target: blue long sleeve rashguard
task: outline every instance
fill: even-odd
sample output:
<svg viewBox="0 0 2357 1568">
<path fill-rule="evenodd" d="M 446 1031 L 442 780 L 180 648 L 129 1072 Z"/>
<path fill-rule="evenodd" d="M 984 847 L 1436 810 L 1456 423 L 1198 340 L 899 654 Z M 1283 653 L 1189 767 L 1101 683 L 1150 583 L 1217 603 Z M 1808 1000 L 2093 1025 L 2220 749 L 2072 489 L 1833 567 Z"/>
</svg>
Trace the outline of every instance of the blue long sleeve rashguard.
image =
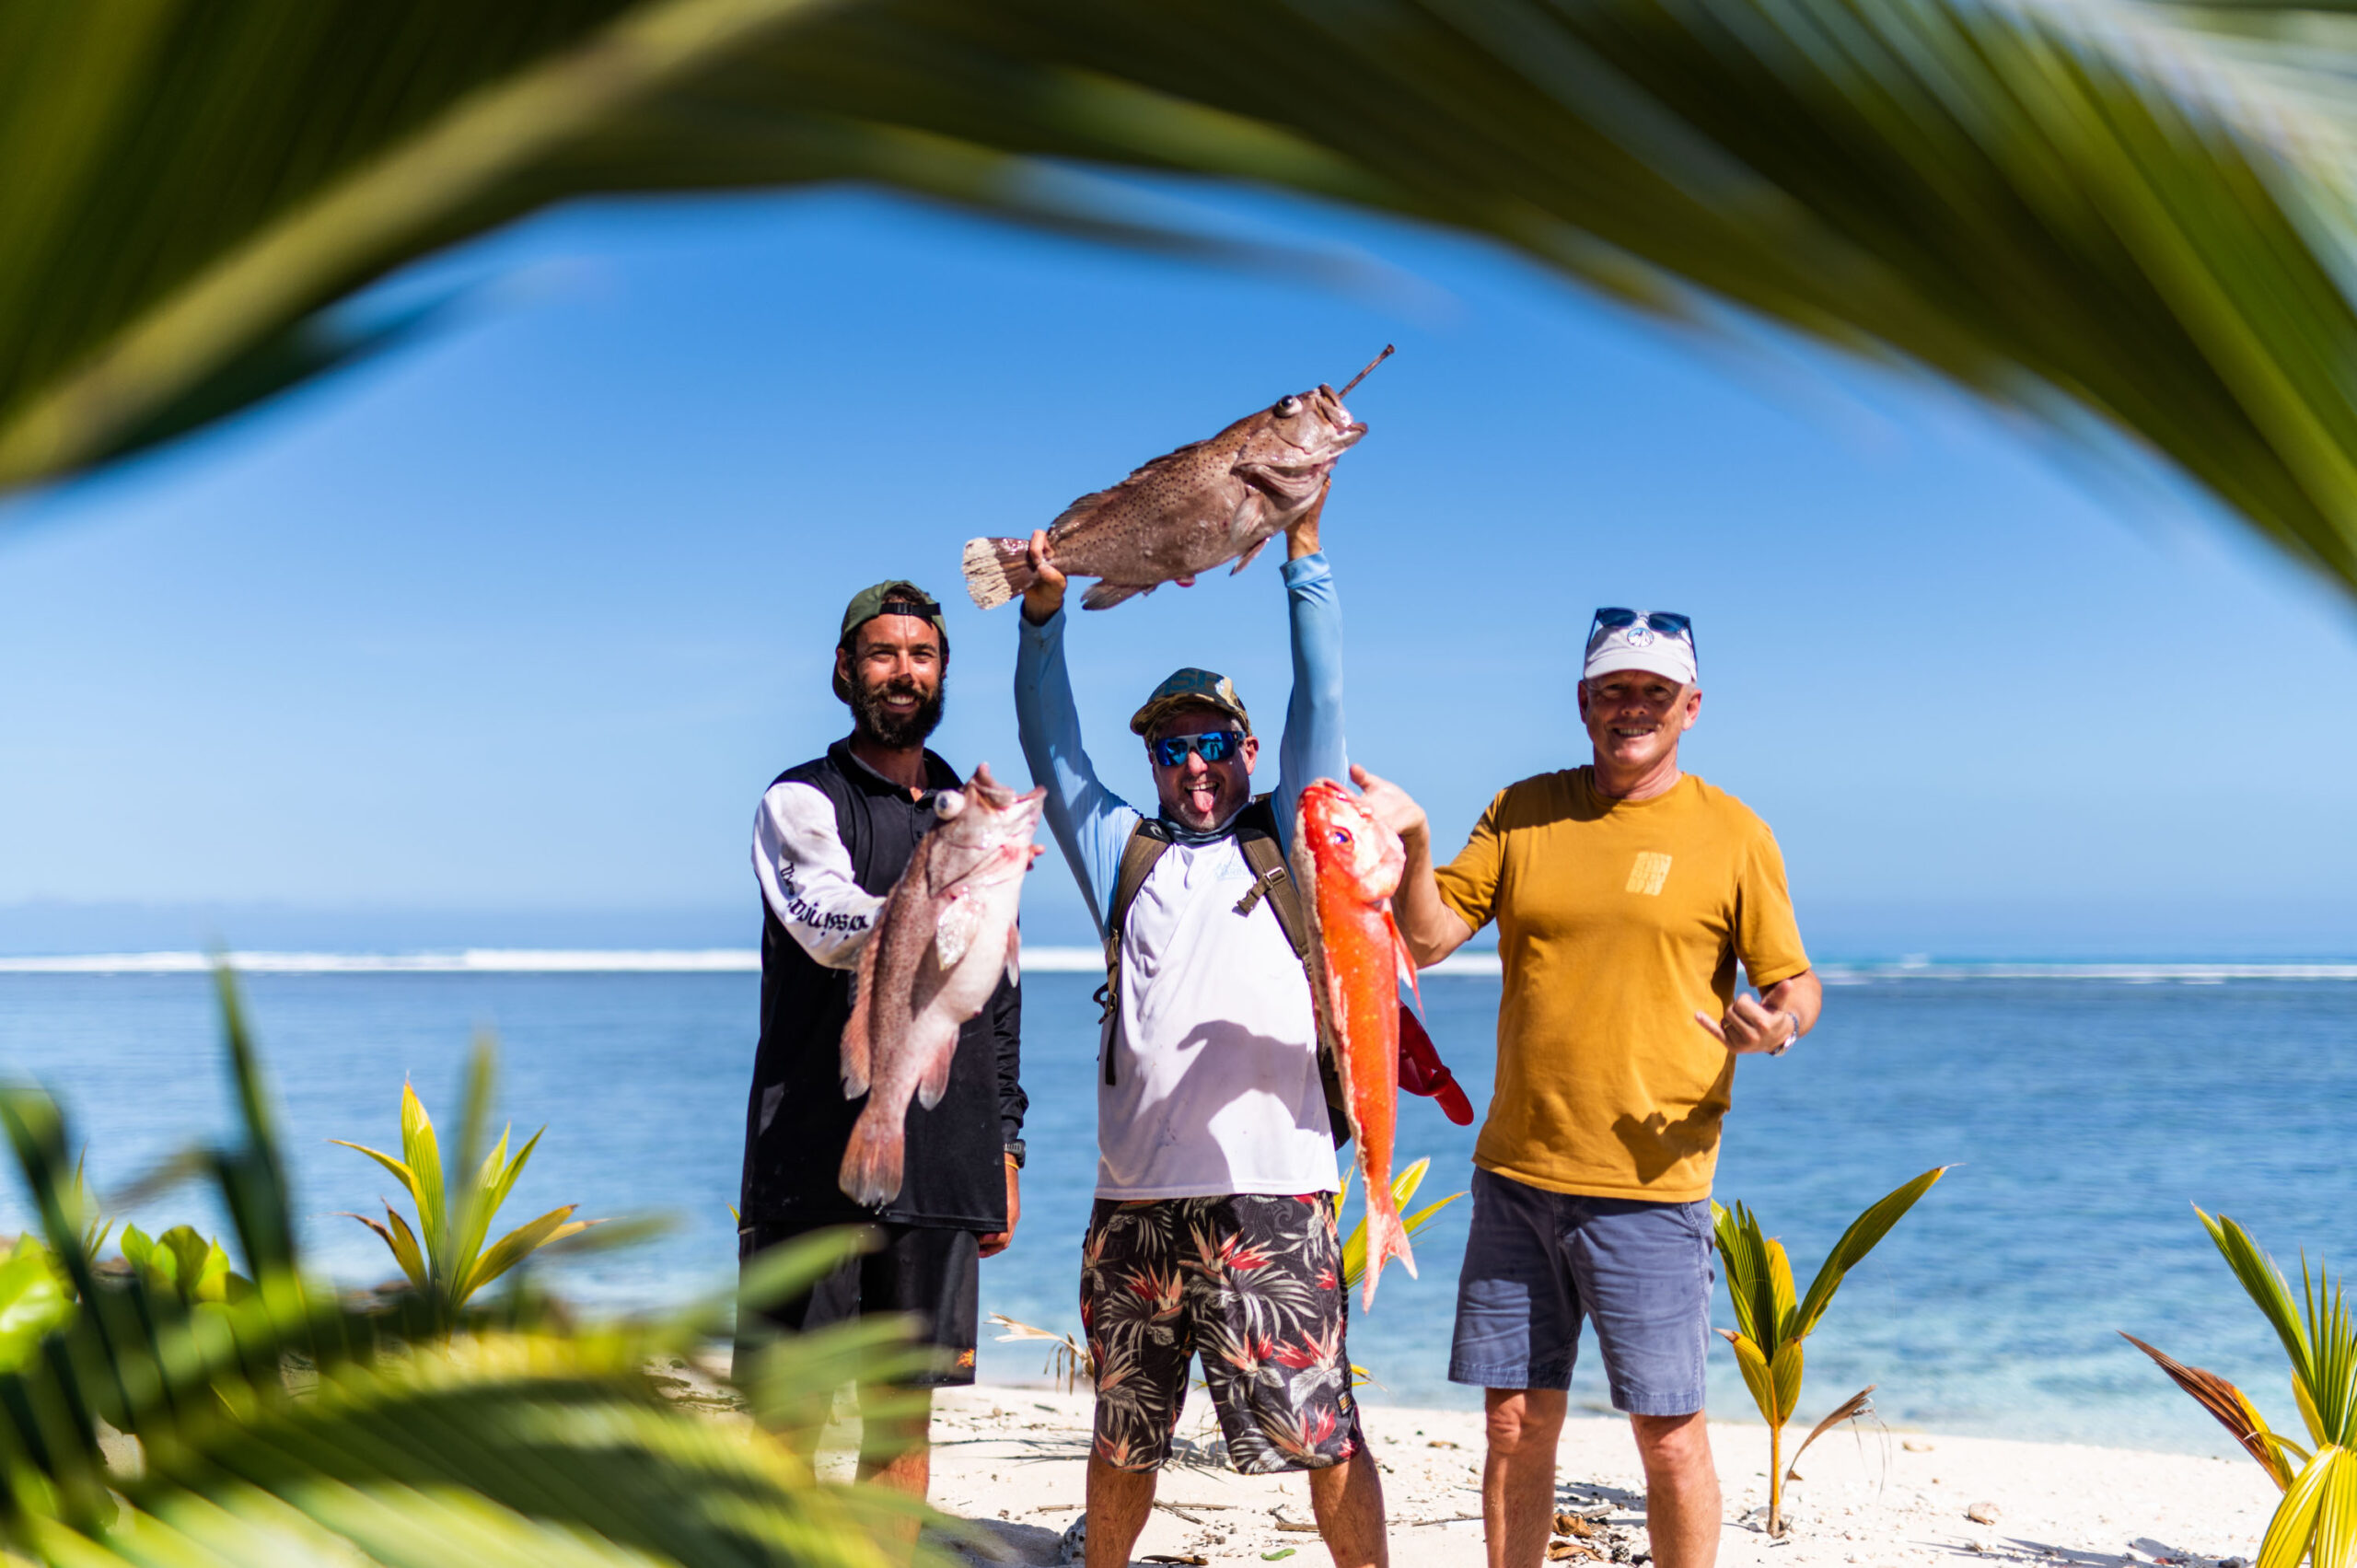
<svg viewBox="0 0 2357 1568">
<path fill-rule="evenodd" d="M 1102 936 L 1123 849 L 1144 814 L 1104 786 L 1086 751 L 1063 651 L 1066 615 L 1061 611 L 1036 627 L 1018 612 L 1019 644 L 1014 690 L 1021 743 L 1035 784 L 1047 785 L 1046 815 L 1051 830 L 1081 886 Z M 1342 706 L 1341 620 L 1331 568 L 1320 552 L 1283 563 L 1282 573 L 1287 598 L 1294 681 L 1278 752 L 1279 772 L 1273 802 L 1281 844 L 1289 854 L 1298 794 L 1314 778 L 1348 779 Z"/>
</svg>

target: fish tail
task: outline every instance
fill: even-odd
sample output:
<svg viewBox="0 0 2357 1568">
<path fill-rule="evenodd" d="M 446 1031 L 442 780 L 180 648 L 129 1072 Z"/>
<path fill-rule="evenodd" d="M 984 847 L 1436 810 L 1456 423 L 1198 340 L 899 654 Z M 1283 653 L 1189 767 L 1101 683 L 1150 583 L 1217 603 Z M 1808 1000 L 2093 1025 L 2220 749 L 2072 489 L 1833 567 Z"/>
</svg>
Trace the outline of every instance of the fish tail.
<svg viewBox="0 0 2357 1568">
<path fill-rule="evenodd" d="M 978 608 L 989 610 L 1020 596 L 1033 583 L 1035 575 L 1028 563 L 1029 546 L 1028 540 L 1002 537 L 979 537 L 967 541 L 960 563 L 970 596 Z"/>
<path fill-rule="evenodd" d="M 897 1116 L 888 1115 L 880 1100 L 872 1100 L 854 1124 L 839 1173 L 840 1189 L 856 1202 L 871 1207 L 879 1207 L 898 1196 L 902 1186 L 905 1134 Z"/>
<path fill-rule="evenodd" d="M 1367 1217 L 1367 1260 L 1362 1292 L 1362 1310 L 1371 1310 L 1381 1271 L 1386 1261 L 1396 1257 L 1409 1271 L 1411 1279 L 1419 1276 L 1404 1224 L 1394 1207 L 1386 1202 L 1379 1210 L 1371 1204 Z"/>
</svg>

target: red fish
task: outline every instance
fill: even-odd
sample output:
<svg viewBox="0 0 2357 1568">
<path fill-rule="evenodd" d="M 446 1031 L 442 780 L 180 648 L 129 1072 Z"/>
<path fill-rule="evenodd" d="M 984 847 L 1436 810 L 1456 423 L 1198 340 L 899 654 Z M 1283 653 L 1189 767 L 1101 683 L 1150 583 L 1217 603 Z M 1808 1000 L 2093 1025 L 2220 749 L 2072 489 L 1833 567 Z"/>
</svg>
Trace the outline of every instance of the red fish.
<svg viewBox="0 0 2357 1568">
<path fill-rule="evenodd" d="M 1413 989 L 1415 970 L 1391 912 L 1391 900 L 1404 869 L 1404 850 L 1399 837 L 1364 810 L 1342 785 L 1322 778 L 1306 786 L 1300 797 L 1291 859 L 1315 938 L 1309 944 L 1312 990 L 1322 1038 L 1329 1043 L 1338 1067 L 1366 1196 L 1367 1253 L 1361 1305 L 1370 1309 L 1383 1263 L 1396 1256 L 1414 1277 L 1417 1268 L 1391 1191 L 1400 1054 L 1399 981 L 1404 975 Z"/>
</svg>

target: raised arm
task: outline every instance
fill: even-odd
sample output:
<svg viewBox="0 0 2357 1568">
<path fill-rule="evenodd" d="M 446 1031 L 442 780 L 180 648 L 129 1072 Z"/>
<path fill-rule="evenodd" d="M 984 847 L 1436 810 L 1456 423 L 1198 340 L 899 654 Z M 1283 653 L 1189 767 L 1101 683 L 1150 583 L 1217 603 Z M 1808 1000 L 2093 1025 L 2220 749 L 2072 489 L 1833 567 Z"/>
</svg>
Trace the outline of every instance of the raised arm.
<svg viewBox="0 0 2357 1568">
<path fill-rule="evenodd" d="M 1043 533 L 1034 533 L 1032 561 L 1037 577 L 1025 595 L 1019 619 L 1015 694 L 1019 737 L 1034 784 L 1048 788 L 1045 812 L 1051 831 L 1074 874 L 1102 935 L 1122 851 L 1141 815 L 1102 785 L 1085 749 L 1063 650 L 1063 575 L 1055 569 Z"/>
<path fill-rule="evenodd" d="M 766 791 L 757 809 L 752 845 L 753 866 L 766 906 L 811 958 L 829 968 L 853 968 L 884 899 L 859 887 L 850 856 L 840 839 L 833 805 L 817 786 L 796 782 L 780 782 Z"/>
<path fill-rule="evenodd" d="M 1322 492 L 1318 500 L 1287 533 L 1288 558 L 1283 569 L 1287 596 L 1294 679 L 1279 752 L 1280 771 L 1272 802 L 1283 844 L 1289 854 L 1298 799 L 1303 788 L 1318 778 L 1345 779 L 1348 766 L 1344 730 L 1341 619 L 1330 565 L 1320 549 L 1319 525 L 1326 495 Z"/>
</svg>

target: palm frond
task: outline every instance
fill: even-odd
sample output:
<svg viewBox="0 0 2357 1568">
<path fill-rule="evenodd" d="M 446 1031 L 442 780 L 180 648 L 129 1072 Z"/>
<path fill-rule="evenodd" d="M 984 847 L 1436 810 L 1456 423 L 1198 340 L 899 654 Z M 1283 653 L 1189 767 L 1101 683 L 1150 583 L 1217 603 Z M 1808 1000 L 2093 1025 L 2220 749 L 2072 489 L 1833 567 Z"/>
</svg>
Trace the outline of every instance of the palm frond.
<svg viewBox="0 0 2357 1568">
<path fill-rule="evenodd" d="M 17 240 L 0 269 L 0 487 L 43 482 L 232 411 L 334 362 L 336 303 L 418 258 L 572 196 L 865 182 L 1107 238 L 1189 239 L 1132 219 L 1136 188 L 1092 181 L 1092 170 L 1190 174 L 1281 189 L 1480 234 L 1636 308 L 1700 325 L 1760 319 L 1879 360 L 1919 366 L 2071 434 L 2107 428 L 2163 456 L 2299 561 L 2357 584 L 2357 310 L 2351 310 L 2351 74 L 2357 26 L 2298 6 L 2117 0 L 1988 6 L 1970 0 L 1612 0 L 1574 7 L 1531 0 L 1307 0 L 1280 7 L 1221 0 L 1109 6 L 1067 0 L 536 0 L 486 11 L 440 0 L 393 7 L 280 7 L 261 0 L 165 0 L 107 24 L 70 0 L 37 0 L 0 17 L 0 53 L 16 86 L 0 125 L 0 222 Z"/>
<path fill-rule="evenodd" d="M 2270 1322 L 2292 1364 L 2294 1384 L 2302 1388 L 2304 1399 L 2311 1397 L 2316 1378 L 2315 1360 L 2306 1324 L 2280 1271 L 2237 1223 L 2223 1214 L 2214 1218 L 2196 1206 L 2197 1215 L 2251 1299 Z"/>
<path fill-rule="evenodd" d="M 2148 1343 L 2123 1331 L 2121 1336 L 2153 1360 L 2176 1384 L 2223 1424 L 2282 1490 L 2289 1487 L 2293 1473 L 2284 1458 L 2287 1449 L 2305 1462 L 2308 1453 L 2273 1434 L 2247 1396 L 2234 1384 L 2211 1371 L 2179 1363 Z"/>
<path fill-rule="evenodd" d="M 0 1090 L 0 1112 L 44 1233 L 0 1264 L 0 1297 L 17 1333 L 0 1333 L 0 1547 L 49 1563 L 87 1565 L 300 1562 L 702 1565 L 788 1561 L 819 1568 L 888 1568 L 909 1558 L 887 1535 L 923 1511 L 916 1504 L 818 1482 L 790 1438 L 813 1437 L 835 1387 L 854 1377 L 904 1377 L 923 1360 L 888 1324 L 866 1321 L 830 1334 L 784 1337 L 761 1351 L 754 1406 L 788 1435 L 717 1423 L 665 1401 L 642 1368 L 714 1332 L 733 1305 L 723 1295 L 656 1322 L 574 1326 L 513 1303 L 505 1328 L 478 1318 L 454 1338 L 417 1315 L 353 1304 L 305 1280 L 289 1234 L 271 1225 L 287 1208 L 257 1060 L 227 981 L 223 985 L 245 1135 L 209 1156 L 216 1188 L 243 1219 L 254 1288 L 215 1299 L 203 1288 L 226 1260 L 215 1244 L 179 1228 L 130 1244 L 144 1260 L 126 1276 L 98 1276 L 69 1204 L 64 1115 L 37 1089 Z M 840 1233 L 775 1249 L 745 1271 L 749 1303 L 805 1286 L 863 1243 Z M 137 1438 L 142 1463 L 132 1472 L 113 1469 L 98 1442 L 101 1423 Z M 948 1568 L 931 1548 L 919 1549 L 920 1568 Z"/>
<path fill-rule="evenodd" d="M 1915 1202 L 1952 1167 L 1944 1166 L 1926 1171 L 1886 1195 L 1855 1219 L 1826 1258 L 1796 1313 L 1796 1332 L 1805 1335 L 1812 1330 L 1847 1273 L 1872 1250 Z"/>
<path fill-rule="evenodd" d="M 1871 1396 L 1876 1385 L 1868 1386 L 1838 1406 L 1817 1423 L 1794 1451 L 1786 1464 L 1786 1481 L 1797 1479 L 1797 1466 L 1809 1446 L 1821 1436 L 1837 1426 L 1873 1413 Z"/>
</svg>

